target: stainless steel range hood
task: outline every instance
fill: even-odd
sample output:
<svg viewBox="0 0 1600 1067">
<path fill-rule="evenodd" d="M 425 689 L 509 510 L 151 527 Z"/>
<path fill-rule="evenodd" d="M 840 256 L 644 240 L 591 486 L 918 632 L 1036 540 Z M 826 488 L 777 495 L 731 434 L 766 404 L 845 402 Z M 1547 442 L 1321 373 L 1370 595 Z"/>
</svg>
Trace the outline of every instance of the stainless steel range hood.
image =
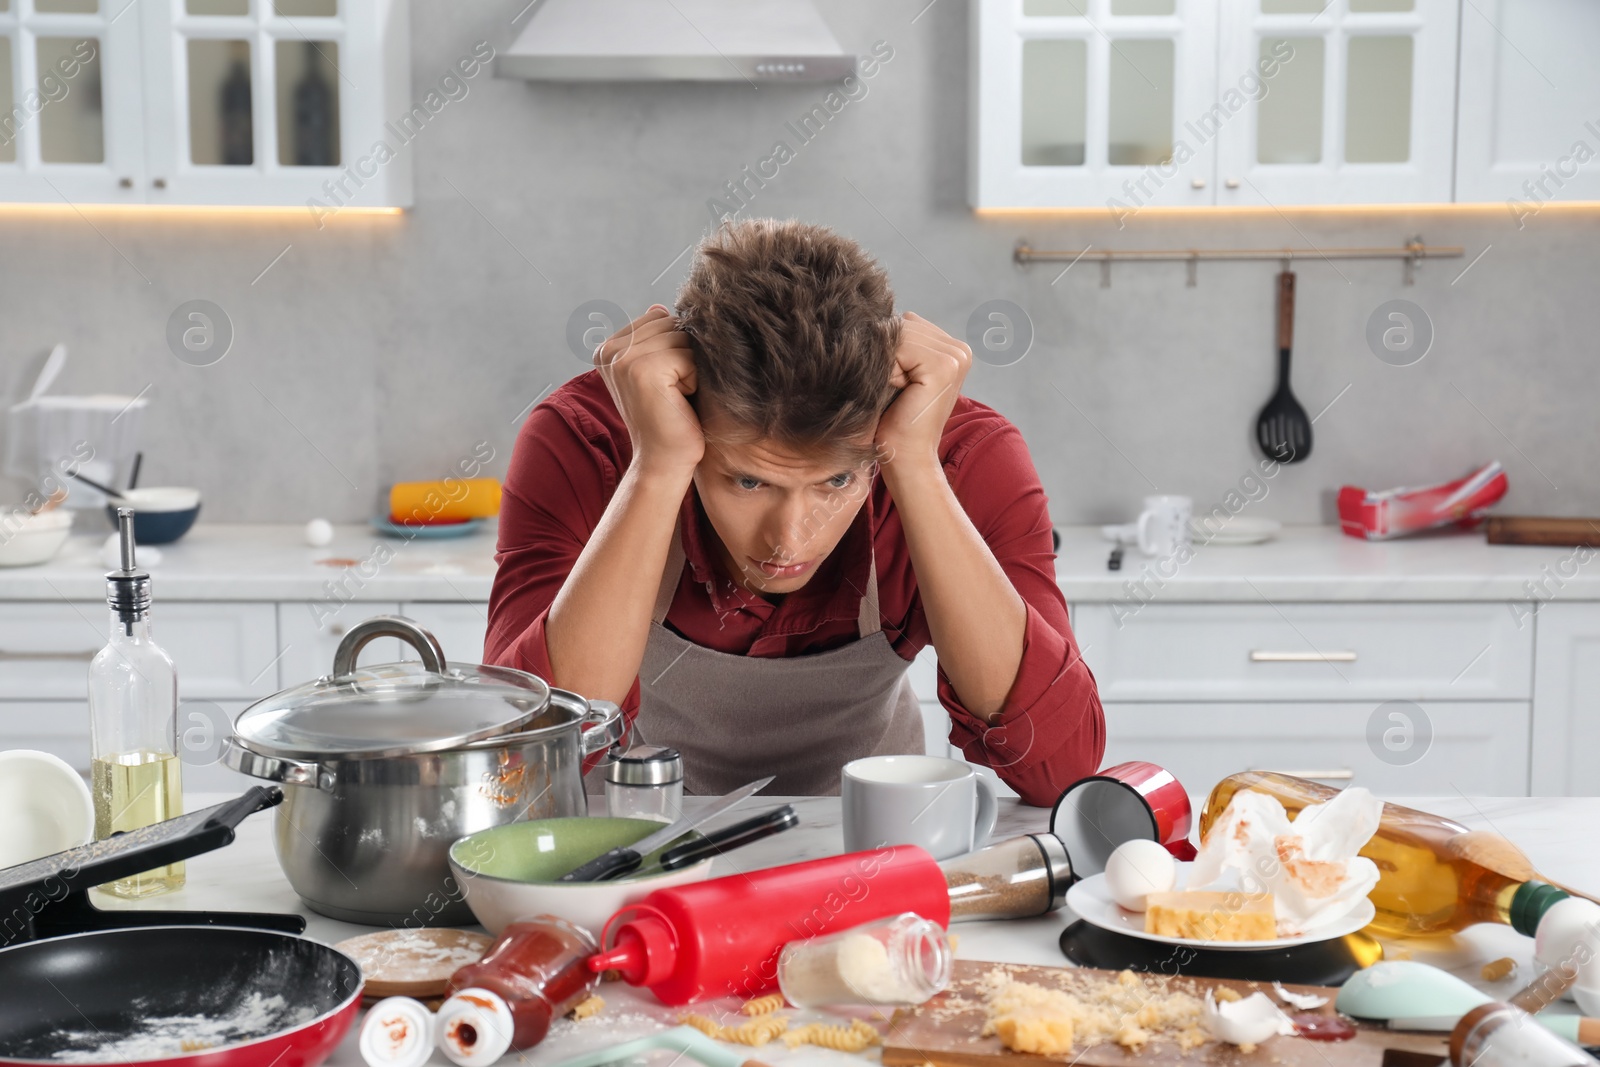
<svg viewBox="0 0 1600 1067">
<path fill-rule="evenodd" d="M 837 81 L 855 71 L 855 56 L 845 54 L 810 0 L 542 0 L 512 45 L 495 59 L 496 76 L 549 81 L 683 81 L 800 82 Z"/>
</svg>

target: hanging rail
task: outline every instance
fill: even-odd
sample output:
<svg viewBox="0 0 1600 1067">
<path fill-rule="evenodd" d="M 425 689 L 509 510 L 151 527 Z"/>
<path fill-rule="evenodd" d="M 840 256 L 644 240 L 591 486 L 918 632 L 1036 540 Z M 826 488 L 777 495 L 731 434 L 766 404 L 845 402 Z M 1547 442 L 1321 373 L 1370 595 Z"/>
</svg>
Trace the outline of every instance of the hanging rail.
<svg viewBox="0 0 1600 1067">
<path fill-rule="evenodd" d="M 1415 267 L 1424 259 L 1461 258 L 1464 254 L 1463 246 L 1429 246 L 1417 235 L 1403 246 L 1306 248 L 1207 249 L 1200 248 L 1140 250 L 1095 249 L 1092 245 L 1079 251 L 1034 249 L 1024 238 L 1014 248 L 1014 262 L 1020 266 L 1048 262 L 1065 262 L 1072 264 L 1084 260 L 1099 262 L 1102 267 L 1101 286 L 1109 286 L 1110 265 L 1114 262 L 1186 262 L 1188 266 L 1187 286 L 1197 285 L 1196 266 L 1201 261 L 1280 261 L 1286 266 L 1296 260 L 1320 260 L 1391 259 L 1404 261 L 1404 284 L 1413 285 Z"/>
</svg>

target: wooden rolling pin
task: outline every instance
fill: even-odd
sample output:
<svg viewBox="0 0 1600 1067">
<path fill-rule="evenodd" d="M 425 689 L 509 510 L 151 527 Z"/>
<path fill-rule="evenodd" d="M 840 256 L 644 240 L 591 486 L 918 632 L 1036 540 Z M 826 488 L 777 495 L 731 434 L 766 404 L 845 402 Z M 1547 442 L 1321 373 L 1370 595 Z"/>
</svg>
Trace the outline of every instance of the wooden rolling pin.
<svg viewBox="0 0 1600 1067">
<path fill-rule="evenodd" d="M 1494 544 L 1524 544 L 1569 547 L 1600 547 L 1600 518 L 1575 518 L 1491 515 L 1486 520 L 1487 542 Z"/>
</svg>

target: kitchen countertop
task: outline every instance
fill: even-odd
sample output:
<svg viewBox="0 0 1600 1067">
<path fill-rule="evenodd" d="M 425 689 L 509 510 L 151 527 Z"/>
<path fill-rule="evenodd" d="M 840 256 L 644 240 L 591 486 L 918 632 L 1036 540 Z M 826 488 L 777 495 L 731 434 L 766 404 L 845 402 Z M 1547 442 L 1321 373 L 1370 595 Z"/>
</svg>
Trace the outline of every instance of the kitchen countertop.
<svg viewBox="0 0 1600 1067">
<path fill-rule="evenodd" d="M 373 929 L 327 919 L 307 910 L 293 893 L 277 863 L 271 841 L 273 815 L 263 812 L 242 823 L 235 844 L 188 861 L 186 887 L 177 893 L 140 902 L 112 902 L 106 906 L 134 909 L 196 909 L 294 912 L 308 917 L 307 936 L 332 943 Z M 1581 828 L 1600 822 L 1600 798 L 1474 798 L 1456 797 L 1391 798 L 1397 802 L 1452 818 L 1472 828 L 1494 830 L 1516 842 L 1545 876 L 1582 888 L 1600 885 L 1600 854 L 1589 848 Z M 601 988 L 608 1007 L 598 1016 L 585 1022 L 559 1021 L 544 1044 L 520 1057 L 510 1054 L 503 1062 L 552 1064 L 581 1052 L 641 1036 L 673 1021 L 678 1011 L 659 1004 L 648 994 L 618 982 Z M 1443 966 L 1489 992 L 1504 997 L 1519 988 L 1516 976 L 1496 984 L 1485 984 L 1477 972 L 1483 963 L 1508 955 L 1519 963 L 1518 975 L 1528 975 L 1533 942 L 1506 927 L 1487 924 L 1435 942 L 1385 942 L 1390 958 L 1405 956 Z M 765 798 L 762 805 L 792 802 L 800 813 L 801 826 L 716 860 L 714 876 L 840 853 L 843 849 L 838 797 Z M 1032 920 L 956 924 L 959 959 L 1067 966 L 1056 939 L 1072 916 L 1065 910 Z M 1047 829 L 1049 811 L 1002 798 L 995 840 Z M 858 1057 L 815 1049 L 789 1050 L 763 1047 L 760 1059 L 779 1063 L 860 1062 Z M 360 1067 L 358 1024 L 328 1062 L 333 1067 Z M 188 794 L 188 811 L 232 798 L 229 794 Z M 747 816 L 749 811 L 735 811 L 710 822 L 709 829 Z M 713 1014 L 737 1002 L 712 1001 L 695 1009 Z M 594 797 L 590 805 L 603 811 L 603 798 Z M 688 798 L 686 807 L 707 802 L 702 798 Z M 1562 1003 L 1548 1010 L 1567 1011 L 1572 1007 Z M 429 1063 L 447 1064 L 437 1052 Z"/>
<path fill-rule="evenodd" d="M 1331 601 L 1600 600 L 1600 567 L 1589 550 L 1487 544 L 1481 534 L 1453 533 L 1374 543 L 1355 540 L 1328 526 L 1289 526 L 1269 543 L 1247 546 L 1201 545 L 1187 563 L 1155 560 L 1129 549 L 1119 572 L 1105 568 L 1110 547 L 1095 527 L 1063 527 L 1056 574 L 1069 603 L 1110 602 L 1159 594 L 1163 601 Z M 162 547 L 163 559 L 151 567 L 156 600 L 310 600 L 332 595 L 347 601 L 487 601 L 494 575 L 495 522 L 470 536 L 448 540 L 396 540 L 359 525 L 336 526 L 334 542 L 323 549 L 306 546 L 301 525 L 201 523 L 180 542 Z M 40 566 L 0 570 L 0 600 L 101 600 L 106 567 L 98 557 L 107 534 L 98 512 L 78 519 L 91 532 L 73 536 L 55 559 Z"/>
</svg>

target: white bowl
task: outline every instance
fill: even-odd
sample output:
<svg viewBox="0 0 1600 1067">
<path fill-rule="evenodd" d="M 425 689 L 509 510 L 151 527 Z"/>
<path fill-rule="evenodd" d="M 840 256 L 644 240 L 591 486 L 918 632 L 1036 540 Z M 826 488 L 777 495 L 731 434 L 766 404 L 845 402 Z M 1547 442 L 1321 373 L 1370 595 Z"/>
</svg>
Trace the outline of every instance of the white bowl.
<svg viewBox="0 0 1600 1067">
<path fill-rule="evenodd" d="M 662 823 L 645 820 L 592 816 L 523 821 L 489 829 L 458 840 L 449 851 L 450 867 L 470 909 L 487 930 L 496 937 L 512 922 L 542 914 L 558 916 L 585 928 L 599 940 L 607 920 L 624 906 L 636 903 L 656 889 L 702 881 L 710 875 L 711 857 L 682 869 L 649 876 L 588 883 L 562 883 L 535 879 L 555 878 L 595 855 L 614 847 L 626 845 L 662 828 Z"/>
<path fill-rule="evenodd" d="M 151 487 L 128 490 L 122 493 L 125 503 L 113 505 L 132 507 L 135 512 L 152 513 L 183 511 L 194 508 L 200 503 L 200 489 L 184 487 Z"/>
<path fill-rule="evenodd" d="M 90 843 L 94 836 L 94 810 L 90 790 L 80 775 L 67 762 L 47 752 L 20 749 L 0 752 L 0 869 Z"/>
<path fill-rule="evenodd" d="M 0 511 L 0 566 L 23 566 L 40 564 L 53 558 L 71 534 L 74 513 L 65 509 L 56 509 L 42 514 L 31 514 L 25 511 Z"/>
</svg>

